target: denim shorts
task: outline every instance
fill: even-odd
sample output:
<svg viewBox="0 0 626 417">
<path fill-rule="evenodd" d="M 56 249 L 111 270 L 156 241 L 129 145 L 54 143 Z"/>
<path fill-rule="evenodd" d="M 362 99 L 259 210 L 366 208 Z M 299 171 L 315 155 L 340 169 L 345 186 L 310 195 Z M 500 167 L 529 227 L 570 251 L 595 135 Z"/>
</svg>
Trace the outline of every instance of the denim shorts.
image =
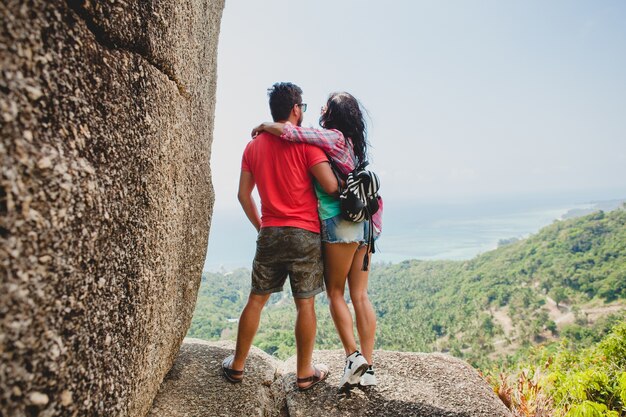
<svg viewBox="0 0 626 417">
<path fill-rule="evenodd" d="M 339 215 L 333 217 L 322 221 L 321 230 L 322 242 L 331 243 L 358 243 L 362 246 L 367 244 L 368 232 L 369 234 L 370 221 L 366 221 L 358 223 L 347 220 L 345 220 L 340 213 Z M 374 239 L 376 240 L 379 234 L 375 229 L 374 232 Z"/>
</svg>

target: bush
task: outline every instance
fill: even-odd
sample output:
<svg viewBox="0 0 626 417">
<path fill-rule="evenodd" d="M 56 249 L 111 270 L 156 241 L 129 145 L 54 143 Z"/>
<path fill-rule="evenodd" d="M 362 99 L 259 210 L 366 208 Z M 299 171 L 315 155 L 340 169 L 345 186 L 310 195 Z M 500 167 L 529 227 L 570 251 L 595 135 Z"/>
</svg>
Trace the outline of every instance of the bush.
<svg viewBox="0 0 626 417">
<path fill-rule="evenodd" d="M 536 417 L 543 416 L 566 417 L 618 417 L 626 415 L 626 321 L 622 320 L 607 336 L 594 346 L 583 349 L 571 349 L 566 339 L 555 353 L 543 347 L 531 352 L 532 362 L 517 366 L 519 371 L 508 375 L 501 373 L 496 376 L 493 372 L 487 375 L 487 379 L 503 401 L 517 416 Z"/>
</svg>

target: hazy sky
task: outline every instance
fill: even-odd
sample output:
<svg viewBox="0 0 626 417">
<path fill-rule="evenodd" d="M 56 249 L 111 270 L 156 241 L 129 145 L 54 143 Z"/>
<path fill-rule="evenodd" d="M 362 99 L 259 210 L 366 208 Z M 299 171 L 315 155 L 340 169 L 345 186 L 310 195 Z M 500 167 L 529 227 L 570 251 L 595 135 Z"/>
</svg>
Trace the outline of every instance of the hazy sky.
<svg viewBox="0 0 626 417">
<path fill-rule="evenodd" d="M 218 89 L 211 163 L 216 194 L 216 210 L 239 209 L 236 197 L 241 155 L 253 126 L 270 118 L 266 91 L 275 81 L 292 81 L 302 87 L 308 108 L 303 124 L 318 126 L 319 109 L 331 91 L 346 90 L 360 99 L 371 115 L 369 136 L 373 168 L 381 176 L 382 193 L 389 205 L 406 200 L 443 202 L 536 194 L 580 193 L 584 197 L 592 190 L 608 197 L 626 197 L 626 1 L 576 0 L 526 1 L 365 1 L 227 0 L 222 20 L 218 60 Z"/>
</svg>

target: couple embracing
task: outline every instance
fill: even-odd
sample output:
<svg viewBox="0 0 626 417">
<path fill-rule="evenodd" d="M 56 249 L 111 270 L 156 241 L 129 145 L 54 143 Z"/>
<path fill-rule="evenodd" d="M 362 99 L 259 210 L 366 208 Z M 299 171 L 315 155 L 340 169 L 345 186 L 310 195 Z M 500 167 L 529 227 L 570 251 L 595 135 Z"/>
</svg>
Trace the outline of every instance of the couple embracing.
<svg viewBox="0 0 626 417">
<path fill-rule="evenodd" d="M 244 365 L 259 324 L 262 309 L 272 293 L 281 291 L 288 275 L 297 311 L 295 334 L 297 354 L 296 384 L 299 390 L 309 389 L 329 375 L 329 368 L 323 364 L 313 364 L 312 359 L 316 330 L 315 296 L 324 291 L 325 283 L 332 318 L 346 353 L 346 364 L 339 388 L 347 389 L 355 385 L 377 385 L 372 360 L 376 323 L 375 314 L 367 294 L 368 272 L 365 268 L 373 251 L 373 239 L 367 240 L 370 226 L 375 239 L 381 231 L 381 209 L 369 220 L 357 223 L 342 219 L 338 195 L 339 184 L 330 163 L 343 177 L 367 159 L 366 129 L 363 113 L 357 100 L 348 93 L 331 93 L 320 117 L 321 129 L 301 128 L 307 105 L 302 102 L 302 89 L 291 83 L 276 83 L 269 91 L 269 104 L 274 123 L 264 123 L 252 130 L 253 137 L 243 154 L 238 196 L 244 212 L 258 232 L 249 299 L 240 317 L 235 354 L 224 359 L 222 366 L 225 377 L 231 382 L 241 382 L 244 376 Z M 360 350 L 355 340 L 352 316 L 344 298 L 346 279 L 355 313 Z M 261 216 L 252 195 L 256 185 L 261 201 Z"/>
</svg>

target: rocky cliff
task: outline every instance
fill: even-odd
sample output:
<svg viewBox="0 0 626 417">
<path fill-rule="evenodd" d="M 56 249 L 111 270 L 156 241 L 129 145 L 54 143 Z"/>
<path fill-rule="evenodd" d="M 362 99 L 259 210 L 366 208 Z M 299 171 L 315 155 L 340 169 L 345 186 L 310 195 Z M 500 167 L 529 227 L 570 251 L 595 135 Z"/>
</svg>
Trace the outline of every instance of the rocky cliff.
<svg viewBox="0 0 626 417">
<path fill-rule="evenodd" d="M 246 365 L 244 380 L 241 384 L 230 384 L 221 374 L 221 360 L 234 351 L 234 344 L 227 342 L 207 342 L 187 338 L 172 369 L 165 379 L 150 411 L 149 417 L 217 416 L 302 417 L 364 416 L 479 417 L 511 417 L 510 412 L 475 370 L 463 361 L 441 354 L 429 354 L 376 351 L 374 357 L 379 386 L 352 390 L 349 395 L 340 395 L 336 387 L 343 370 L 344 353 L 340 351 L 315 351 L 314 361 L 329 364 L 331 371 L 329 378 L 309 391 L 301 392 L 295 389 L 295 357 L 282 364 L 254 347 Z"/>
<path fill-rule="evenodd" d="M 216 85 L 216 50 L 223 0 L 88 1 L 84 0 L 5 0 L 0 6 L 0 158 L 2 162 L 0 187 L 0 415 L 141 416 L 146 414 L 162 379 L 171 366 L 191 319 L 206 249 L 213 198 L 209 167 Z"/>
</svg>

